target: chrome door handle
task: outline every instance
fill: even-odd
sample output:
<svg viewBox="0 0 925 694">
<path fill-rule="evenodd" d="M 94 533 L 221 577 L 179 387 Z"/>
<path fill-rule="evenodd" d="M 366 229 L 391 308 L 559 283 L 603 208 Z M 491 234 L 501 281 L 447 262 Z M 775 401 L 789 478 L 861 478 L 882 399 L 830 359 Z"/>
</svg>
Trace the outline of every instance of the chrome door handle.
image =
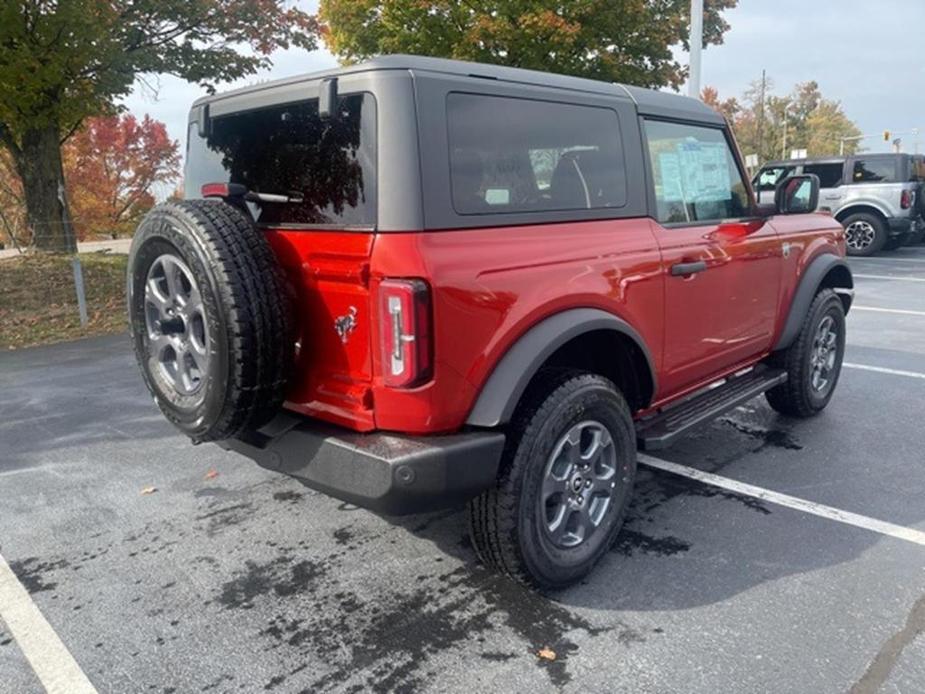
<svg viewBox="0 0 925 694">
<path fill-rule="evenodd" d="M 672 276 L 687 276 L 707 270 L 707 266 L 706 262 L 701 260 L 702 261 L 689 262 L 672 265 L 670 270 Z"/>
</svg>

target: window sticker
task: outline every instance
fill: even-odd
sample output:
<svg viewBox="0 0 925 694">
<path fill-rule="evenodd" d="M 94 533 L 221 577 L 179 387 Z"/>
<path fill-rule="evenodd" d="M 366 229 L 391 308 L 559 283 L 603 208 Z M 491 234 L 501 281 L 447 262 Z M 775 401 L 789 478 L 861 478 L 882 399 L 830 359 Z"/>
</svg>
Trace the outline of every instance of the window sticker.
<svg viewBox="0 0 925 694">
<path fill-rule="evenodd" d="M 686 202 L 719 202 L 728 200 L 731 188 L 731 183 L 725 143 L 700 142 L 688 140 L 679 143 L 677 147 L 682 175 L 682 183 Z"/>
<path fill-rule="evenodd" d="M 675 152 L 663 152 L 659 154 L 659 170 L 661 177 L 661 199 L 667 201 L 675 201 L 684 202 L 685 198 L 682 183 L 680 161 L 679 155 Z"/>
</svg>

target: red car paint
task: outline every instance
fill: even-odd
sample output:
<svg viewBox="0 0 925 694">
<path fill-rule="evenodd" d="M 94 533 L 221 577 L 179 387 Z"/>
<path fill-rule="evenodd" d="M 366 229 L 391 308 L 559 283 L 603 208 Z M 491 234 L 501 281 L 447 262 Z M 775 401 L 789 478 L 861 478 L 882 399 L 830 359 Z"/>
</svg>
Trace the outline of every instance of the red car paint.
<svg viewBox="0 0 925 694">
<path fill-rule="evenodd" d="M 606 310 L 632 325 L 651 350 L 659 386 L 648 412 L 766 357 L 780 334 L 800 276 L 811 261 L 824 251 L 844 256 L 844 230 L 830 215 L 809 214 L 667 229 L 648 218 L 410 233 L 378 233 L 268 229 L 267 235 L 296 292 L 301 335 L 295 377 L 286 403 L 289 409 L 359 431 L 384 430 L 418 434 L 448 432 L 461 427 L 495 365 L 520 336 L 543 319 L 564 309 L 590 307 Z M 377 293 L 383 278 L 419 278 L 428 284 L 432 292 L 433 376 L 425 384 L 409 389 L 386 387 L 382 374 Z M 669 273 L 672 264 L 704 260 L 711 271 L 680 278 Z M 343 336 L 335 329 L 340 318 L 354 326 Z"/>
</svg>

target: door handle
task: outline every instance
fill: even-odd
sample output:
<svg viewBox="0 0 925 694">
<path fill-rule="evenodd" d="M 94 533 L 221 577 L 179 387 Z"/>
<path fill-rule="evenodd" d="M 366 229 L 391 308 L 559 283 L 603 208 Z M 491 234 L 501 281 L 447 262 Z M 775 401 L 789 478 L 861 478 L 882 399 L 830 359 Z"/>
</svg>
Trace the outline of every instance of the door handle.
<svg viewBox="0 0 925 694">
<path fill-rule="evenodd" d="M 672 265 L 670 270 L 672 276 L 687 276 L 707 270 L 707 265 L 705 261 L 701 260 L 702 261 L 688 262 Z"/>
</svg>

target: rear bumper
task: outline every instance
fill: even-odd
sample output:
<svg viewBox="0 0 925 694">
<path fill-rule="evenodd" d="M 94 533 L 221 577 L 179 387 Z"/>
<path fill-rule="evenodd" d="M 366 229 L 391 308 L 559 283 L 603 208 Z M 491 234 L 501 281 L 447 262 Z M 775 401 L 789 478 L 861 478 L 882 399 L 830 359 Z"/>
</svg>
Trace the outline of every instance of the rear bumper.
<svg viewBox="0 0 925 694">
<path fill-rule="evenodd" d="M 221 441 L 220 446 L 250 458 L 266 469 L 290 475 L 312 488 L 339 499 L 386 515 L 402 515 L 452 507 L 477 495 L 493 484 L 496 478 L 505 436 L 497 432 L 473 432 L 441 436 L 415 437 L 382 433 L 360 434 L 282 412 L 265 427 L 240 439 Z"/>
<path fill-rule="evenodd" d="M 887 220 L 889 231 L 889 235 L 893 237 L 912 232 L 913 230 L 913 218 L 909 217 L 892 217 Z"/>
</svg>

